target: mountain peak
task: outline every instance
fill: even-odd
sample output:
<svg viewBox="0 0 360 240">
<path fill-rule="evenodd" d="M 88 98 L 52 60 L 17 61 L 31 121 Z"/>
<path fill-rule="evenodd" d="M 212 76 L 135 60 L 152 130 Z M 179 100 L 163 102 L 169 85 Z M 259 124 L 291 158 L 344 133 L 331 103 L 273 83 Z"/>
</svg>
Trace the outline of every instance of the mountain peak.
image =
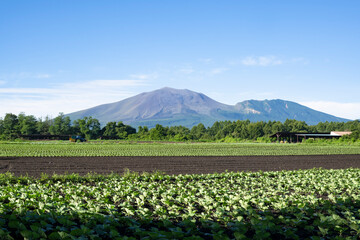
<svg viewBox="0 0 360 240">
<path fill-rule="evenodd" d="M 181 125 L 189 127 L 202 123 L 207 126 L 211 125 L 216 121 L 230 120 L 232 121 L 249 119 L 251 121 L 266 121 L 270 120 L 283 121 L 287 119 L 293 119 L 305 121 L 309 124 L 315 124 L 321 121 L 347 121 L 347 119 L 338 118 L 327 114 L 316 111 L 296 103 L 279 99 L 271 100 L 249 100 L 237 103 L 235 106 L 223 104 L 212 99 L 204 94 L 195 92 L 187 89 L 178 89 L 166 87 L 149 92 L 145 92 L 118 102 L 101 105 L 81 111 L 68 114 L 72 120 L 78 119 L 87 116 L 91 116 L 98 119 L 103 125 L 111 121 L 122 121 L 127 124 L 135 126 L 145 126 L 154 127 L 157 123 L 166 126 Z"/>
<path fill-rule="evenodd" d="M 160 90 L 165 91 L 180 91 L 183 89 L 177 89 L 169 87 L 165 87 L 161 88 L 157 90 L 154 91 L 162 91 Z"/>
<path fill-rule="evenodd" d="M 167 92 L 179 94 L 188 93 L 200 94 L 202 93 L 198 93 L 187 89 L 179 89 L 168 87 L 165 87 L 152 91 L 153 93 L 158 92 Z"/>
</svg>

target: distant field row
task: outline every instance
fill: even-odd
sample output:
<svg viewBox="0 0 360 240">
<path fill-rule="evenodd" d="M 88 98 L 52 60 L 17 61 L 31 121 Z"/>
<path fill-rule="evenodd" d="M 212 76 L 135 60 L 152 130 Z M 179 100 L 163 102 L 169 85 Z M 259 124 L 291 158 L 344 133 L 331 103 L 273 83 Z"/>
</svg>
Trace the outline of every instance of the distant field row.
<svg viewBox="0 0 360 240">
<path fill-rule="evenodd" d="M 355 154 L 360 154 L 360 146 L 352 145 L 329 145 L 295 144 L 271 144 L 249 143 L 198 143 L 194 144 L 186 143 L 175 143 L 169 144 L 162 143 L 142 144 L 131 143 L 111 144 L 91 143 L 77 144 L 64 142 L 62 143 L 43 143 L 36 142 L 32 143 L 0 143 L 0 156 L 3 157 L 52 157 L 57 156 L 61 157 L 66 156 L 72 157 L 73 156 L 238 156 L 261 155 L 310 155 Z"/>
</svg>

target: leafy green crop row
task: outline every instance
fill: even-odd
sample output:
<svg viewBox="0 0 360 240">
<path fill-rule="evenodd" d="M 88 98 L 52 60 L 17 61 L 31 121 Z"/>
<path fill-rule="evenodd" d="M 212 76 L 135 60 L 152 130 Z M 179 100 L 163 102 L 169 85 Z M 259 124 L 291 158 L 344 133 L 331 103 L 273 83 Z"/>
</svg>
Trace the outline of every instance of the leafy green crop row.
<svg viewBox="0 0 360 240">
<path fill-rule="evenodd" d="M 46 177 L 35 179 L 24 177 L 17 178 L 10 175 L 0 175 L 0 238 L 57 239 L 135 239 L 302 239 L 306 238 L 317 239 L 357 239 L 360 235 L 360 169 L 332 170 L 313 169 L 309 170 L 273 172 L 248 172 L 201 175 L 183 175 L 173 176 L 157 174 L 96 176 L 80 177 L 75 175 Z"/>
<path fill-rule="evenodd" d="M 232 143 L 205 143 L 187 144 L 183 143 L 169 144 L 165 143 L 161 144 L 135 144 L 127 143 L 119 144 L 113 143 L 109 144 L 93 143 L 78 144 L 70 143 L 14 143 L 2 143 L 0 146 L 0 156 L 18 156 L 16 157 L 25 156 L 33 157 L 48 156 L 52 157 L 55 156 L 228 156 L 251 155 L 306 155 L 341 154 L 360 154 L 360 146 L 355 146 L 320 145 L 288 144 Z"/>
</svg>

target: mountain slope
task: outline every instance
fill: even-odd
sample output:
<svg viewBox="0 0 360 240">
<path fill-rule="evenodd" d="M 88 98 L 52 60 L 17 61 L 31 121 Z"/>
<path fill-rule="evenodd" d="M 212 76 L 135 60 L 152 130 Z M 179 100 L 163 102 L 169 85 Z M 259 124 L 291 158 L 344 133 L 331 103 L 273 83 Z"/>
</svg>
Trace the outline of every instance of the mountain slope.
<svg viewBox="0 0 360 240">
<path fill-rule="evenodd" d="M 311 125 L 320 122 L 331 121 L 335 122 L 350 121 L 347 119 L 337 117 L 321 112 L 317 111 L 294 102 L 277 99 L 275 100 L 265 100 L 261 101 L 255 100 L 249 100 L 236 104 L 235 107 L 236 109 L 244 114 L 252 121 L 269 120 L 285 121 L 287 119 L 294 119 L 298 120 L 303 121 Z"/>
<path fill-rule="evenodd" d="M 238 103 L 235 106 L 223 104 L 212 99 L 201 93 L 194 92 L 189 90 L 181 90 L 169 88 L 164 88 L 150 92 L 143 93 L 118 102 L 100 105 L 95 107 L 73 113 L 67 114 L 72 120 L 78 119 L 87 116 L 91 116 L 98 119 L 103 125 L 110 121 L 122 121 L 133 126 L 145 126 L 153 127 L 157 124 L 168 126 L 181 125 L 189 127 L 196 125 L 200 122 L 207 126 L 212 125 L 215 121 L 228 120 L 243 120 L 248 119 L 251 121 L 262 121 L 274 120 L 285 121 L 287 118 L 305 121 L 309 124 L 315 124 L 319 122 L 330 121 L 347 121 L 347 119 L 338 118 L 334 116 L 313 110 L 309 108 L 293 102 L 281 100 L 263 100 L 265 101 L 250 100 Z"/>
</svg>

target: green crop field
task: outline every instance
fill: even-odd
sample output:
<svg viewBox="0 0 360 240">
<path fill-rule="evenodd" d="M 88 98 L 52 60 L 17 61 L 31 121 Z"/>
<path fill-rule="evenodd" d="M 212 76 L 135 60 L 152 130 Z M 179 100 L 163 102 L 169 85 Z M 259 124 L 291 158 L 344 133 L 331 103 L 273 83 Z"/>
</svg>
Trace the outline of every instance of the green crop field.
<svg viewBox="0 0 360 240">
<path fill-rule="evenodd" d="M 360 154 L 360 145 L 330 145 L 308 144 L 276 144 L 254 143 L 110 143 L 79 143 L 59 142 L 55 143 L 51 142 L 26 142 L 24 143 L 0 143 L 0 156 L 13 156 L 20 157 L 25 156 L 29 157 L 46 156 L 129 156 L 229 156 L 252 155 L 315 155 L 338 154 Z"/>
<path fill-rule="evenodd" d="M 122 176 L 117 175 L 103 176 L 97 175 L 82 177 L 75 175 L 44 177 L 37 179 L 22 177 L 15 177 L 9 174 L 0 174 L 0 239 L 7 239 L 147 239 L 346 239 L 357 239 L 360 235 L 360 169 L 333 170 L 313 169 L 309 170 L 270 172 L 248 172 L 199 175 L 163 175 L 159 173 L 138 175 L 132 173 Z"/>
</svg>

